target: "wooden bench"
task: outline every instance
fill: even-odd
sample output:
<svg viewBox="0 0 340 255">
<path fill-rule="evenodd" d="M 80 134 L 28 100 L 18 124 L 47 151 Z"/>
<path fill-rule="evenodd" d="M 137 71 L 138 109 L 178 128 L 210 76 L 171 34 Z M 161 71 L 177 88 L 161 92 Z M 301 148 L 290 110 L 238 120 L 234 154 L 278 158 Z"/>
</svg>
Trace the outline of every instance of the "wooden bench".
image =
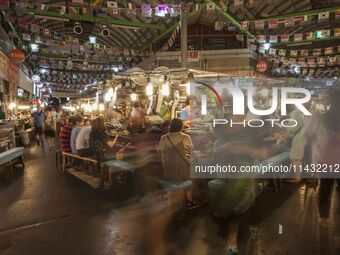
<svg viewBox="0 0 340 255">
<path fill-rule="evenodd" d="M 123 188 L 123 183 L 126 188 L 127 175 L 125 173 L 134 171 L 134 167 L 133 165 L 121 160 L 112 160 L 101 162 L 97 160 L 92 158 L 84 157 L 70 153 L 58 151 L 56 155 L 57 169 L 58 169 L 64 172 L 68 172 L 91 186 L 95 188 L 99 188 L 103 189 L 107 186 L 118 188 Z M 90 172 L 82 171 L 73 165 L 75 161 L 81 162 L 83 164 L 87 165 L 94 170 L 95 175 L 88 173 Z"/>
<path fill-rule="evenodd" d="M 82 157 L 78 155 L 66 152 L 57 151 L 56 154 L 57 169 L 61 170 L 63 172 L 68 172 L 74 176 L 80 179 L 91 186 L 95 188 L 103 188 L 104 184 L 104 180 L 103 169 L 102 164 L 95 159 L 86 157 Z M 89 166 L 89 168 L 94 170 L 92 174 L 88 172 L 79 170 L 74 166 L 76 161 L 80 162 L 85 165 Z"/>
<path fill-rule="evenodd" d="M 18 161 L 20 165 L 23 170 L 25 166 L 24 164 L 23 155 L 24 151 L 24 147 L 15 147 L 17 148 L 10 149 L 6 151 L 0 153 L 0 166 L 2 166 L 6 164 L 9 164 L 10 166 L 10 173 L 13 172 L 14 167 Z"/>
<path fill-rule="evenodd" d="M 111 160 L 103 162 L 103 167 L 106 167 L 108 171 L 108 183 L 111 189 L 111 190 L 115 190 L 121 192 L 124 190 L 127 192 L 135 188 L 131 186 L 134 185 L 133 176 L 136 167 L 132 164 L 128 162 L 121 160 Z"/>
<path fill-rule="evenodd" d="M 192 188 L 193 184 L 191 180 L 183 181 L 179 182 L 170 180 L 163 177 L 157 177 L 153 179 L 161 186 L 164 191 L 168 192 L 172 192 L 180 190 L 184 190 Z"/>
</svg>

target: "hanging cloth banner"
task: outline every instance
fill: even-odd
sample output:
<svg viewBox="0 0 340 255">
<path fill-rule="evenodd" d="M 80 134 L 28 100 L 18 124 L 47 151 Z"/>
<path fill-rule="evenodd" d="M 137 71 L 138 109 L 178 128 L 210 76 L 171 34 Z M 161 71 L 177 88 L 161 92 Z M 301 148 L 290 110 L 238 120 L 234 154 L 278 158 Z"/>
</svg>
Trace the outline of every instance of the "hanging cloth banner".
<svg viewBox="0 0 340 255">
<path fill-rule="evenodd" d="M 215 21 L 214 24 L 214 30 L 219 31 L 221 31 L 223 28 L 223 22 L 219 21 Z"/>
<path fill-rule="evenodd" d="M 268 21 L 268 27 L 271 29 L 279 27 L 278 26 L 278 19 L 272 19 Z"/>
<path fill-rule="evenodd" d="M 325 54 L 328 55 L 334 54 L 333 53 L 333 47 L 329 47 L 325 49 Z"/>
<path fill-rule="evenodd" d="M 340 28 L 336 28 L 334 31 L 334 36 L 340 36 Z"/>
<path fill-rule="evenodd" d="M 310 40 L 314 39 L 314 33 L 312 32 L 307 32 L 306 35 L 306 40 Z"/>
<path fill-rule="evenodd" d="M 265 20 L 258 20 L 256 21 L 255 22 L 255 29 L 264 29 L 265 24 L 264 21 Z"/>
<path fill-rule="evenodd" d="M 270 48 L 269 51 L 269 55 L 273 55 L 272 56 L 276 55 L 277 49 L 273 48 Z"/>
<path fill-rule="evenodd" d="M 261 43 L 266 43 L 266 36 L 264 35 L 258 35 L 258 42 Z"/>
<path fill-rule="evenodd" d="M 301 23 L 305 23 L 309 21 L 309 16 L 307 15 L 303 15 L 305 16 L 300 16 L 300 21 Z"/>
<path fill-rule="evenodd" d="M 128 14 L 136 15 L 136 5 L 133 3 L 128 3 Z"/>
<path fill-rule="evenodd" d="M 294 41 L 302 41 L 303 39 L 303 34 L 301 33 L 297 34 L 294 34 Z"/>
<path fill-rule="evenodd" d="M 316 56 L 322 55 L 321 54 L 321 49 L 313 49 L 313 55 Z"/>
<path fill-rule="evenodd" d="M 278 41 L 278 36 L 276 35 L 271 35 L 269 41 L 271 43 L 277 43 Z"/>
<path fill-rule="evenodd" d="M 324 21 L 329 20 L 329 12 L 321 12 L 323 13 L 319 13 L 318 18 L 319 21 Z"/>
<path fill-rule="evenodd" d="M 295 17 L 289 17 L 285 18 L 285 27 L 290 27 L 295 26 Z"/>
<path fill-rule="evenodd" d="M 279 56 L 286 56 L 286 50 L 284 49 L 279 49 L 279 54 L 278 52 Z"/>
<path fill-rule="evenodd" d="M 303 56 L 308 56 L 308 50 L 307 49 L 303 49 L 302 51 L 301 49 L 300 55 Z"/>
<path fill-rule="evenodd" d="M 215 10 L 215 3 L 207 3 L 206 6 L 207 11 Z"/>
<path fill-rule="evenodd" d="M 289 35 L 281 35 L 280 38 L 281 38 L 281 42 L 289 42 Z"/>
<path fill-rule="evenodd" d="M 247 21 L 242 21 L 241 26 L 243 27 L 241 28 L 247 29 L 249 26 L 249 22 Z"/>
<path fill-rule="evenodd" d="M 340 9 L 335 12 L 335 17 L 336 19 L 340 18 Z"/>
<path fill-rule="evenodd" d="M 145 17 L 152 17 L 152 9 L 151 4 L 142 4 L 142 16 Z"/>
<path fill-rule="evenodd" d="M 290 50 L 290 56 L 295 56 L 295 58 L 298 54 L 298 51 L 296 50 Z"/>
</svg>

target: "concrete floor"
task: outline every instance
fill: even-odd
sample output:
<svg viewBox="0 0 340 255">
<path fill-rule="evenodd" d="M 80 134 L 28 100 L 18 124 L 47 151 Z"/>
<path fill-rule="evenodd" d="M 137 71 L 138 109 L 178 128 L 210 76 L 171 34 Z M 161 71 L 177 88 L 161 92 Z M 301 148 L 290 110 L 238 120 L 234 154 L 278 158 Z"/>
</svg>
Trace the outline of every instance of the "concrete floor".
<svg viewBox="0 0 340 255">
<path fill-rule="evenodd" d="M 100 193 L 68 174 L 63 174 L 55 169 L 54 154 L 43 150 L 37 146 L 33 146 L 26 151 L 26 170 L 21 174 L 17 174 L 8 181 L 0 181 L 0 255 L 38 254 L 43 255 L 93 254 L 128 255 L 136 254 L 147 255 L 224 255 L 225 239 L 218 233 L 218 227 L 209 217 L 206 209 L 180 213 L 176 215 L 169 209 L 158 194 L 150 195 L 140 200 L 132 199 L 119 199 Z M 247 220 L 243 220 L 240 235 L 241 254 L 276 255 L 299 255 L 303 254 L 314 255 L 334 255 L 340 253 L 335 247 L 340 244 L 334 238 L 340 234 L 340 211 L 339 194 L 333 192 L 330 217 L 327 223 L 320 224 L 318 215 L 317 192 L 311 189 L 307 191 L 305 186 L 284 185 L 277 194 L 267 190 L 259 197 L 253 212 L 258 218 L 258 239 L 254 242 L 249 239 L 249 226 Z M 283 227 L 279 234 L 279 225 Z"/>
</svg>

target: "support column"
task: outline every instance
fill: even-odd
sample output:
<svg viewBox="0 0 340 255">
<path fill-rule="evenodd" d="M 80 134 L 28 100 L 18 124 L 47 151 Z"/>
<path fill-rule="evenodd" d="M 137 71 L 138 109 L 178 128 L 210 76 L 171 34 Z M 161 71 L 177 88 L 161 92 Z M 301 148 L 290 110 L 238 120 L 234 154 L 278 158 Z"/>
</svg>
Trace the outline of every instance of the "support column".
<svg viewBox="0 0 340 255">
<path fill-rule="evenodd" d="M 187 12 L 186 5 L 185 2 L 181 10 L 181 57 L 182 67 L 186 69 L 187 69 Z"/>
</svg>

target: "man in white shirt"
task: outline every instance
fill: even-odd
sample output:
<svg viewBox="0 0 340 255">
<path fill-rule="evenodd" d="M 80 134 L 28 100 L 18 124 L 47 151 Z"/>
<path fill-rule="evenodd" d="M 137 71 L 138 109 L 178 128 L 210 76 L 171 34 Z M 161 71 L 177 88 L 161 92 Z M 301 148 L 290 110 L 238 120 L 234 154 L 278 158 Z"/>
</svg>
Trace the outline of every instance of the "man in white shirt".
<svg viewBox="0 0 340 255">
<path fill-rule="evenodd" d="M 79 116 L 76 116 L 76 125 L 73 127 L 70 140 L 70 146 L 73 154 L 78 154 L 76 148 L 76 141 L 77 137 L 83 126 L 83 118 Z"/>
<path fill-rule="evenodd" d="M 90 120 L 88 119 L 83 121 L 85 126 L 79 131 L 76 141 L 76 146 L 77 154 L 82 157 L 90 156 L 91 154 L 89 147 L 89 142 L 91 130 Z"/>
</svg>

